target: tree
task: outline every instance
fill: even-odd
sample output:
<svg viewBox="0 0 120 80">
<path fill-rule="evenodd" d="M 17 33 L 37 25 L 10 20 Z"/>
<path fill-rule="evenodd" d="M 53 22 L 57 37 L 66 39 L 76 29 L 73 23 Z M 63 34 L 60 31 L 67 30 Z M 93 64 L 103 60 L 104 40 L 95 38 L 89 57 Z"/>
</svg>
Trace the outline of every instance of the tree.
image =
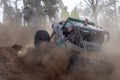
<svg viewBox="0 0 120 80">
<path fill-rule="evenodd" d="M 98 14 L 103 8 L 107 7 L 114 6 L 114 13 L 117 18 L 117 13 L 116 9 L 117 11 L 116 6 L 116 2 L 119 0 L 84 0 L 85 4 L 86 3 L 90 10 L 91 10 L 93 19 L 96 24 L 98 23 Z"/>
<path fill-rule="evenodd" d="M 13 2 L 15 5 L 15 11 L 19 10 L 18 9 L 18 4 L 17 3 L 22 0 L 15 0 L 15 2 Z"/>
<path fill-rule="evenodd" d="M 64 7 L 61 12 L 61 18 L 62 20 L 66 20 L 69 16 L 69 12 L 67 11 L 67 7 Z"/>
<path fill-rule="evenodd" d="M 62 0 L 59 0 L 59 8 L 63 9 L 65 7 Z"/>
<path fill-rule="evenodd" d="M 34 8 L 35 8 L 38 15 L 41 14 L 42 14 L 42 10 L 41 1 L 43 0 L 23 0 L 24 6 L 29 5 Z"/>
<path fill-rule="evenodd" d="M 58 5 L 59 0 L 43 0 L 44 4 L 45 4 L 44 9 L 45 9 L 45 13 L 48 15 L 50 20 L 53 18 L 55 18 L 56 13 L 58 10 L 57 3 Z"/>
<path fill-rule="evenodd" d="M 99 24 L 106 27 L 110 27 L 110 24 L 111 26 L 114 22 L 114 9 L 113 9 L 109 7 L 104 7 L 106 8 L 102 9 L 101 13 L 100 11 L 101 16 L 100 21 L 101 24 Z"/>
<path fill-rule="evenodd" d="M 93 18 L 95 23 L 97 24 L 97 15 L 98 15 L 97 11 L 98 3 L 102 0 L 84 0 L 89 7 L 91 9 Z"/>
<path fill-rule="evenodd" d="M 57 5 L 59 2 L 59 0 L 23 0 L 24 5 L 30 5 L 30 6 L 35 8 L 36 10 L 37 15 L 41 16 L 42 15 L 48 15 L 50 19 L 53 18 L 58 10 L 56 9 L 58 8 Z"/>
<path fill-rule="evenodd" d="M 72 11 L 71 13 L 71 17 L 76 18 L 80 19 L 79 18 L 79 14 L 76 6 Z"/>
<path fill-rule="evenodd" d="M 0 5 L 4 5 L 3 10 L 4 10 L 3 13 L 3 23 L 8 24 L 12 23 L 10 22 L 12 21 L 13 23 L 14 16 L 14 12 L 15 14 L 18 8 L 18 4 L 17 6 L 18 1 L 22 1 L 20 0 L 0 0 Z M 13 7 L 13 3 L 15 6 L 16 7 Z M 11 20 L 11 19 L 12 19 L 12 20 Z"/>
<path fill-rule="evenodd" d="M 11 7 L 8 3 L 9 0 L 1 0 L 1 3 L 4 5 L 3 10 L 4 10 L 3 13 L 3 23 L 8 24 L 12 23 L 11 22 L 10 18 L 11 20 L 12 18 L 13 10 L 12 5 Z"/>
</svg>

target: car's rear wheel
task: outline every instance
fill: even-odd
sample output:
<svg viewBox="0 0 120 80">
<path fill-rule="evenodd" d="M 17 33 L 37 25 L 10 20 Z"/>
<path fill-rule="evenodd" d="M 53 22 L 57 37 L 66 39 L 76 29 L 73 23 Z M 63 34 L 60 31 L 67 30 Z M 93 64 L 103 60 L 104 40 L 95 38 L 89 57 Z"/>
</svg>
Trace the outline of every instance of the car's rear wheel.
<svg viewBox="0 0 120 80">
<path fill-rule="evenodd" d="M 45 30 L 39 30 L 35 33 L 34 40 L 34 45 L 36 48 L 40 47 L 40 43 L 43 41 L 50 42 L 50 37 L 47 31 Z"/>
</svg>

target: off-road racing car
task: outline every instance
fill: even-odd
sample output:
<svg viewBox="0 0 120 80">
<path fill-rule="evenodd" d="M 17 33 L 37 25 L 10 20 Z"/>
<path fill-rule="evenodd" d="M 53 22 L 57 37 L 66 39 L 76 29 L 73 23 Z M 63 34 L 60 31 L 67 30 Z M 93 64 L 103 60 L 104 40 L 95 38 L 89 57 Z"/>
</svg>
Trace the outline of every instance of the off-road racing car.
<svg viewBox="0 0 120 80">
<path fill-rule="evenodd" d="M 92 52 L 101 50 L 102 46 L 108 41 L 110 36 L 108 31 L 101 29 L 103 28 L 97 27 L 96 26 L 93 22 L 88 22 L 88 25 L 86 26 L 83 25 L 85 21 L 86 20 L 82 20 L 73 18 L 69 18 L 65 21 L 64 21 L 57 23 L 58 25 L 52 25 L 52 26 L 54 30 L 54 26 L 57 27 L 58 27 L 60 28 L 56 28 L 60 30 L 56 30 L 55 35 L 57 35 L 56 39 L 57 41 L 59 40 L 58 47 L 59 45 L 59 44 L 61 41 L 64 45 L 65 43 L 65 47 L 68 43 L 68 42 L 75 46 L 79 49 L 81 49 L 87 51 L 92 51 Z M 38 30 L 35 35 L 34 38 L 34 43 L 35 47 L 39 47 L 41 41 L 46 41 L 50 42 L 50 37 L 47 31 L 45 30 Z M 58 39 L 60 35 L 59 36 L 59 31 L 61 31 L 60 34 L 62 31 L 62 35 L 65 37 L 60 38 L 62 39 Z"/>
<path fill-rule="evenodd" d="M 112 73 L 112 69 L 113 71 L 111 64 L 110 64 L 102 59 L 100 55 L 99 56 L 96 54 L 98 57 L 94 58 L 96 57 L 93 56 L 94 54 L 91 54 L 91 57 L 89 54 L 85 54 L 83 53 L 96 52 L 94 53 L 101 51 L 101 50 L 104 45 L 109 39 L 110 36 L 108 31 L 101 29 L 103 28 L 96 27 L 96 25 L 92 22 L 88 22 L 87 26 L 84 26 L 84 24 L 85 20 L 81 20 L 73 18 L 69 18 L 65 21 L 61 21 L 57 23 L 53 23 L 52 25 L 54 36 L 56 38 L 52 38 L 53 34 L 50 37 L 46 30 L 39 30 L 35 33 L 34 40 L 34 44 L 36 48 L 41 47 L 42 47 L 41 41 L 45 41 L 50 42 L 52 39 L 54 43 L 55 43 L 61 48 L 65 48 L 65 50 L 68 49 L 68 55 L 67 53 L 68 59 L 68 63 L 67 61 L 66 69 L 64 68 L 66 70 L 62 70 L 59 72 L 64 71 L 64 75 L 65 73 L 69 73 L 71 70 L 75 70 L 72 68 L 77 68 L 80 74 L 81 71 L 82 76 L 83 76 L 85 72 L 85 75 L 87 70 L 88 72 L 92 70 L 95 75 L 96 77 L 97 75 L 97 79 L 108 80 Z M 80 69 L 78 69 L 78 67 L 79 63 L 81 66 L 79 66 Z M 56 72 L 54 68 L 53 68 L 55 72 L 56 75 L 57 70 Z M 61 66 L 60 67 L 57 69 L 61 69 Z M 65 67 L 63 64 L 62 66 Z M 101 66 L 100 68 L 97 67 Z M 77 67 L 75 66 L 76 64 L 77 66 Z M 51 67 L 50 69 L 52 69 Z M 93 77 L 92 79 L 94 79 Z M 64 52 L 64 49 L 63 50 Z M 102 70 L 101 68 L 102 67 Z M 89 69 L 91 70 L 88 70 Z"/>
</svg>

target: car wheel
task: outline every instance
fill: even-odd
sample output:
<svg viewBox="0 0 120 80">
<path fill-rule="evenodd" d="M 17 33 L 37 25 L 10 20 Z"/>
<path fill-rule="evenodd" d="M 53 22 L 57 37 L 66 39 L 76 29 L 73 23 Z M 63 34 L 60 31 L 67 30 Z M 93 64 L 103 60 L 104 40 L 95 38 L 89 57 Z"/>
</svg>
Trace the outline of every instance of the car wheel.
<svg viewBox="0 0 120 80">
<path fill-rule="evenodd" d="M 35 33 L 34 40 L 34 44 L 35 48 L 38 48 L 39 47 L 41 42 L 43 41 L 50 42 L 50 37 L 47 31 L 45 30 L 39 30 Z"/>
</svg>

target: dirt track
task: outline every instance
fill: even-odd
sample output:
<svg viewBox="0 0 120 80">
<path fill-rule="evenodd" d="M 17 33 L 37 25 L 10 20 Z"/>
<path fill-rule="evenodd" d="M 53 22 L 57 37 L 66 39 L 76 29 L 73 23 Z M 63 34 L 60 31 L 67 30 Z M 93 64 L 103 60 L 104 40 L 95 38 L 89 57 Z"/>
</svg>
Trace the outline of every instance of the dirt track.
<svg viewBox="0 0 120 80">
<path fill-rule="evenodd" d="M 0 65 L 1 77 L 0 75 L 1 79 L 0 80 L 34 80 L 39 79 L 36 73 L 35 74 L 34 68 L 27 66 L 26 66 L 21 62 L 17 56 L 17 51 L 19 50 L 14 49 L 11 47 L 8 47 L 4 48 L 0 48 L 0 60 L 1 58 L 0 62 L 1 66 Z"/>
<path fill-rule="evenodd" d="M 99 56 L 91 55 L 84 55 L 84 58 L 79 58 L 74 65 L 71 65 L 69 69 L 67 69 L 69 57 L 68 57 L 69 50 L 68 52 L 64 52 L 64 51 L 57 48 L 53 46 L 52 45 L 52 49 L 54 49 L 54 51 L 51 51 L 51 49 L 48 45 L 47 52 L 46 50 L 45 52 L 46 46 L 42 49 L 36 50 L 33 48 L 26 49 L 29 50 L 24 55 L 20 56 L 18 56 L 18 52 L 20 48 L 20 46 L 14 46 L 12 47 L 6 47 L 0 48 L 0 78 L 1 78 L 0 80 L 102 80 L 107 80 L 109 79 L 112 72 L 112 66 L 108 63 L 104 62 L 96 57 L 98 57 Z M 43 49 L 44 51 L 42 51 Z M 41 51 L 43 52 L 40 52 Z M 59 52 L 56 52 L 57 51 Z"/>
<path fill-rule="evenodd" d="M 27 28 L 14 28 L 14 30 L 11 29 L 7 27 L 1 27 L 0 32 L 0 43 L 0 68 L 0 80 L 119 80 L 119 69 L 120 71 L 119 64 L 119 51 L 115 52 L 112 47 L 107 53 L 103 54 L 105 53 L 87 53 L 83 55 L 78 55 L 77 59 L 75 58 L 76 59 L 74 64 L 72 65 L 69 66 L 69 62 L 71 54 L 73 54 L 74 53 L 70 51 L 65 49 L 60 49 L 55 45 L 51 43 L 44 44 L 43 43 L 43 47 L 39 49 L 35 49 L 32 47 L 24 47 L 24 44 L 25 45 L 31 43 L 33 44 L 32 41 L 34 34 L 34 30 Z M 20 50 L 21 47 L 19 46 L 9 46 L 14 44 L 19 44 L 23 46 L 23 48 Z M 114 51 L 114 55 L 113 57 L 113 53 Z"/>
</svg>

